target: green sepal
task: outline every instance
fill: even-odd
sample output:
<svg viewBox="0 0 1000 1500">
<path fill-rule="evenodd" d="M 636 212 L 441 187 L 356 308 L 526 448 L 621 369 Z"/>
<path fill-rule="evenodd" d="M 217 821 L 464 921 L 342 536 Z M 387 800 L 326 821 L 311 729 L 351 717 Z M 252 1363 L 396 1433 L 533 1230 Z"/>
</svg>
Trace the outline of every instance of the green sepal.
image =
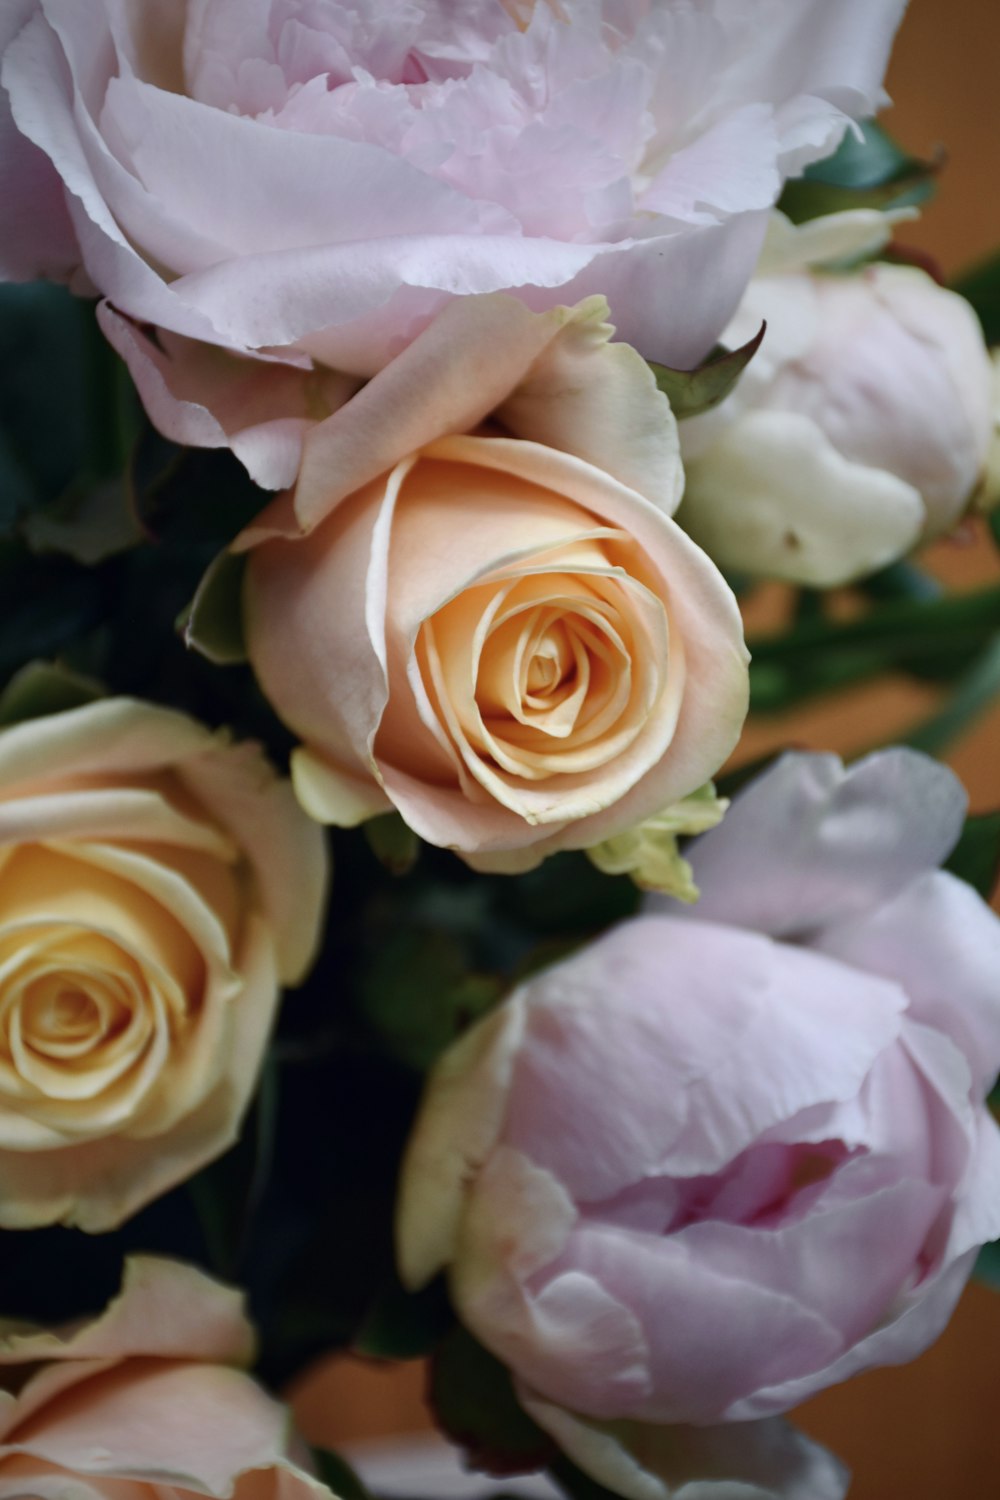
<svg viewBox="0 0 1000 1500">
<path fill-rule="evenodd" d="M 360 1477 L 349 1463 L 339 1454 L 331 1450 L 314 1447 L 311 1451 L 318 1477 L 339 1500 L 372 1500 L 371 1494 Z"/>
<path fill-rule="evenodd" d="M 961 837 L 945 865 L 945 869 L 972 885 L 984 899 L 990 900 L 1000 878 L 1000 810 L 971 817 L 966 822 Z"/>
<path fill-rule="evenodd" d="M 408 874 L 413 868 L 419 856 L 420 839 L 406 824 L 398 813 L 390 812 L 368 819 L 363 825 L 363 831 L 368 845 L 379 862 L 393 875 L 400 876 Z"/>
<path fill-rule="evenodd" d="M 1000 250 L 961 274 L 952 284 L 952 289 L 967 299 L 977 314 L 982 324 L 986 342 L 991 345 L 1000 344 Z"/>
<path fill-rule="evenodd" d="M 431 1364 L 430 1401 L 439 1425 L 454 1442 L 464 1449 L 471 1467 L 497 1477 L 533 1472 L 547 1465 L 556 1455 L 553 1440 L 527 1415 L 517 1400 L 509 1370 L 459 1325 L 440 1346 Z"/>
<path fill-rule="evenodd" d="M 143 539 L 143 530 L 131 506 L 127 486 L 119 479 L 106 479 L 89 484 L 81 483 L 73 486 L 56 499 L 27 513 L 22 522 L 22 532 L 33 552 L 62 552 L 84 566 L 91 567 L 135 546 Z"/>
<path fill-rule="evenodd" d="M 736 350 L 716 353 L 698 368 L 691 370 L 678 370 L 650 361 L 649 365 L 659 389 L 668 399 L 676 418 L 682 419 L 700 415 L 715 408 L 732 392 L 745 368 L 757 352 L 766 333 L 766 323 L 762 323 L 760 330 L 753 338 Z"/>
<path fill-rule="evenodd" d="M 460 943 L 453 936 L 438 930 L 402 926 L 389 934 L 376 952 L 360 985 L 360 1003 L 366 1020 L 376 1030 L 387 1053 L 405 1066 L 420 1072 L 427 1070 L 452 1041 L 499 1000 L 503 988 L 497 976 L 468 971 Z"/>
<path fill-rule="evenodd" d="M 203 577 L 192 600 L 178 620 L 178 626 L 188 647 L 196 650 L 216 665 L 234 665 L 247 661 L 248 655 L 243 625 L 242 598 L 247 557 L 226 551 L 219 554 L 210 565 Z"/>
<path fill-rule="evenodd" d="M 936 190 L 935 180 L 942 163 L 914 158 L 897 145 L 883 128 L 873 121 L 866 121 L 860 127 L 860 137 L 849 129 L 837 152 L 832 156 L 807 168 L 803 176 L 787 184 L 778 206 L 795 224 L 832 214 L 860 208 L 887 210 L 918 205 L 928 200 Z"/>
<path fill-rule="evenodd" d="M 455 1317 L 448 1296 L 444 1277 L 438 1277 L 420 1292 L 408 1292 L 395 1276 L 372 1304 L 353 1340 L 352 1347 L 355 1353 L 374 1358 L 404 1360 L 423 1358 L 430 1354 L 455 1325 Z"/>
<path fill-rule="evenodd" d="M 11 678 L 0 696 L 0 727 L 8 727 L 17 723 L 80 707 L 104 696 L 106 690 L 100 682 L 56 663 L 33 661 L 24 666 Z"/>
</svg>

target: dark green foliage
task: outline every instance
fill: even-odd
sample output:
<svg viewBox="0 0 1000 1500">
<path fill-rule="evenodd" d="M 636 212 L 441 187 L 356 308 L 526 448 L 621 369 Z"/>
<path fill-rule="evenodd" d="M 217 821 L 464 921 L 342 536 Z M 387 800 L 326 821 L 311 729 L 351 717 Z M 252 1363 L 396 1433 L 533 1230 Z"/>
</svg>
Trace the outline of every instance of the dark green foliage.
<svg viewBox="0 0 1000 1500">
<path fill-rule="evenodd" d="M 914 158 L 897 145 L 881 126 L 870 120 L 863 123 L 858 135 L 848 129 L 837 152 L 832 157 L 808 167 L 802 177 L 787 184 L 779 203 L 781 210 L 797 223 L 828 214 L 858 208 L 888 209 L 920 205 L 933 195 L 939 164 Z"/>
</svg>

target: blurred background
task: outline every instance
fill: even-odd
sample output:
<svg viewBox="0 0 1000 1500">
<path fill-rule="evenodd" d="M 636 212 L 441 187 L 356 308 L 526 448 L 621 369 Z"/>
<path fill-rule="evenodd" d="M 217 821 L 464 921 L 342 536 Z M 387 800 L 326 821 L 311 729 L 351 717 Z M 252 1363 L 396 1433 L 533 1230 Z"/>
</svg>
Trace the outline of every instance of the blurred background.
<svg viewBox="0 0 1000 1500">
<path fill-rule="evenodd" d="M 994 1495 L 1000 1458 L 1000 1423 L 995 1416 L 1000 1379 L 1000 1294 L 976 1283 L 969 1288 L 947 1333 L 921 1360 L 906 1368 L 875 1371 L 820 1397 L 796 1414 L 801 1425 L 840 1454 L 855 1472 L 850 1500 L 936 1500 Z M 903 225 L 899 239 L 933 256 L 948 278 L 1000 248 L 1000 110 L 997 103 L 997 60 L 1000 55 L 1000 0 L 912 0 L 894 54 L 887 87 L 895 103 L 883 122 L 908 150 L 921 157 L 945 155 L 939 193 L 919 223 Z M 331 1446 L 425 1429 L 430 1421 L 423 1401 L 424 1372 L 419 1362 L 394 1367 L 340 1356 L 318 1364 L 290 1393 L 305 1437 Z M 901 733 L 935 706 L 935 690 L 900 678 L 842 694 L 790 716 L 760 720 L 749 727 L 737 758 L 748 761 L 777 746 L 790 744 L 852 753 Z M 967 784 L 975 811 L 1000 805 L 1000 708 L 997 704 L 947 757 Z M 925 552 L 922 562 L 952 589 L 968 589 L 1000 581 L 1000 557 L 981 527 L 973 527 Z M 748 629 L 763 629 L 778 622 L 784 602 L 781 589 L 763 589 L 748 610 Z"/>
</svg>

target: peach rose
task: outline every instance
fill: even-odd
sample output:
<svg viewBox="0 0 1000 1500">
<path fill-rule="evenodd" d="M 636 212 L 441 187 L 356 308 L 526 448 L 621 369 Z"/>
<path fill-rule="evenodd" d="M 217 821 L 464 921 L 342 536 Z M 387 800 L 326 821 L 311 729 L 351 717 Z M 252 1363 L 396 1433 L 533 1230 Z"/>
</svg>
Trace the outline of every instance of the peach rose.
<svg viewBox="0 0 1000 1500">
<path fill-rule="evenodd" d="M 0 1227 L 21 1229 L 59 1220 L 94 1232 L 112 1227 L 231 1145 L 254 1086 L 282 983 L 297 983 L 310 961 L 318 936 L 325 884 L 323 839 L 253 744 L 235 745 L 180 713 L 129 699 L 110 699 L 17 725 L 0 733 Z"/>
<path fill-rule="evenodd" d="M 126 1263 L 122 1293 L 97 1320 L 57 1332 L 0 1324 L 0 1500 L 66 1500 L 70 1496 L 99 1500 L 174 1500 L 207 1494 L 245 1500 L 329 1500 L 330 1492 L 294 1463 L 290 1450 L 288 1412 L 236 1366 L 249 1362 L 254 1336 L 243 1312 L 241 1297 L 190 1267 L 151 1257 L 138 1257 Z"/>
<path fill-rule="evenodd" d="M 684 487 L 674 418 L 643 360 L 628 346 L 611 343 L 603 298 L 539 315 L 500 295 L 455 302 L 395 361 L 307 437 L 298 484 L 269 507 L 236 547 L 250 550 L 244 612 L 250 659 L 275 710 L 304 742 L 293 761 L 293 781 L 303 806 L 320 821 L 348 824 L 393 807 L 428 842 L 455 848 L 481 867 L 524 870 L 554 849 L 589 847 L 703 786 L 735 744 L 747 705 L 746 655 L 736 601 L 713 565 L 670 519 Z"/>
</svg>

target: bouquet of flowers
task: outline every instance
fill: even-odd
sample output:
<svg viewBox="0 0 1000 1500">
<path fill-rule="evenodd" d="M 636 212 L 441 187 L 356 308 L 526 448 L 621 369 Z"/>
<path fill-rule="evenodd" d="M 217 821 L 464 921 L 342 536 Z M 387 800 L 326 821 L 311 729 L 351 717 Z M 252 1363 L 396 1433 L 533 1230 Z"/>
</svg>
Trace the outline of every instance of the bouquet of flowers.
<svg viewBox="0 0 1000 1500">
<path fill-rule="evenodd" d="M 364 1483 L 337 1454 L 307 1450 L 271 1393 L 327 1350 L 427 1361 L 434 1417 L 475 1469 L 510 1477 L 545 1469 L 574 1500 L 840 1500 L 845 1469 L 785 1417 L 818 1389 L 919 1353 L 942 1331 L 984 1245 L 1000 1236 L 1000 1136 L 987 1100 L 1000 1065 L 1000 922 L 987 905 L 1000 856 L 1000 814 L 968 818 L 964 790 L 937 756 L 1000 690 L 1000 589 L 949 595 L 922 569 L 918 550 L 1000 496 L 993 338 L 1000 340 L 1000 264 L 949 290 L 894 238 L 933 190 L 938 164 L 912 158 L 873 121 L 904 0 L 0 0 L 0 625 L 0 1496 L 365 1496 Z M 853 762 L 792 749 L 755 763 L 738 747 L 744 722 L 892 671 L 939 686 L 934 716 Z M 781 622 L 745 645 L 745 620 L 780 580 Z"/>
</svg>

